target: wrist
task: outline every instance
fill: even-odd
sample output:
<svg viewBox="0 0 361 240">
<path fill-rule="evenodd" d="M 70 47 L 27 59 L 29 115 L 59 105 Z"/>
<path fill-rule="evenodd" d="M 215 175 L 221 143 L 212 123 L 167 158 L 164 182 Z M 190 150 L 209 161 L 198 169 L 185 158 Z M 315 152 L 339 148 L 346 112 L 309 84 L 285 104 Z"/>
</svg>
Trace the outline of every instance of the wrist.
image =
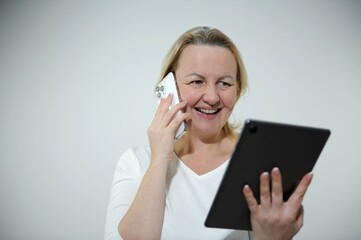
<svg viewBox="0 0 361 240">
<path fill-rule="evenodd" d="M 155 172 L 157 172 L 159 174 L 163 172 L 166 173 L 168 168 L 168 162 L 166 161 L 159 161 L 159 159 L 155 160 L 154 158 L 154 160 L 152 159 L 148 168 L 148 171 Z"/>
</svg>

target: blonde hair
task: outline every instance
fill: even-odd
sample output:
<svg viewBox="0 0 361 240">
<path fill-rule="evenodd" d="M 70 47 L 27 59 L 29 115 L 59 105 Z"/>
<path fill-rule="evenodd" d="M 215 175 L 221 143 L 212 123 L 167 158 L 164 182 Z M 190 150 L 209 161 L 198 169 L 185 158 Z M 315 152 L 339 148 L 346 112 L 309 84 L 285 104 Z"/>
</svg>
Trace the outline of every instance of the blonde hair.
<svg viewBox="0 0 361 240">
<path fill-rule="evenodd" d="M 176 70 L 179 58 L 184 49 L 189 45 L 206 45 L 223 47 L 231 51 L 235 58 L 237 66 L 237 101 L 246 90 L 247 88 L 247 76 L 244 64 L 237 48 L 230 38 L 218 29 L 204 26 L 205 27 L 196 27 L 189 30 L 182 34 L 178 39 L 173 45 L 164 59 L 159 81 L 160 82 L 167 74 Z M 239 127 L 237 125 L 227 122 L 223 129 L 227 136 L 235 136 L 236 134 L 235 130 Z"/>
</svg>

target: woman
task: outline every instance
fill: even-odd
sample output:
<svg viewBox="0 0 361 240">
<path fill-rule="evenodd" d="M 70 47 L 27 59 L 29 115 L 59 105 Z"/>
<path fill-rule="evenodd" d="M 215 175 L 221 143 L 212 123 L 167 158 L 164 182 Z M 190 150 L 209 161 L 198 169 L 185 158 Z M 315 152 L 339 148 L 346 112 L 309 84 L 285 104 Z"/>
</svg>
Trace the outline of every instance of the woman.
<svg viewBox="0 0 361 240">
<path fill-rule="evenodd" d="M 236 47 L 228 37 L 218 30 L 205 27 L 198 27 L 188 31 L 179 38 L 171 49 L 166 58 L 161 75 L 161 79 L 172 71 L 176 78 L 182 102 L 170 110 L 172 95 L 161 101 L 153 120 L 148 129 L 148 134 L 150 146 L 130 149 L 120 159 L 116 169 L 109 207 L 106 228 L 106 239 L 119 234 L 126 239 L 250 239 L 250 234 L 246 231 L 206 228 L 204 222 L 237 140 L 235 129 L 228 121 L 236 102 L 247 87 L 246 75 L 243 63 Z M 311 173 L 305 176 L 294 193 L 287 202 L 283 202 L 281 178 L 279 169 L 273 169 L 270 177 L 268 173 L 263 173 L 260 177 L 261 204 L 257 202 L 248 186 L 244 187 L 243 192 L 250 208 L 254 239 L 291 239 L 302 228 L 303 218 L 302 199 L 312 179 Z M 187 124 L 187 133 L 176 142 L 174 139 L 177 129 L 184 120 Z M 182 114 L 176 116 L 177 112 L 182 110 Z"/>
</svg>

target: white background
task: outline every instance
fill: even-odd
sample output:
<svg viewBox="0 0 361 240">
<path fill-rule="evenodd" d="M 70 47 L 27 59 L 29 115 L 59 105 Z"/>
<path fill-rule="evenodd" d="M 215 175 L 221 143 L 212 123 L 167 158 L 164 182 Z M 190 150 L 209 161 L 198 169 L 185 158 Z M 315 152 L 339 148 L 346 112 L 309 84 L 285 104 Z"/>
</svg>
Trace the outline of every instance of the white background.
<svg viewBox="0 0 361 240">
<path fill-rule="evenodd" d="M 41 240 L 102 239 L 107 205 L 114 169 L 119 157 L 128 147 L 147 144 L 146 130 L 154 114 L 156 103 L 152 90 L 159 75 L 162 60 L 171 45 L 181 33 L 194 26 L 205 25 L 219 28 L 233 39 L 243 56 L 249 74 L 250 90 L 236 107 L 234 117 L 241 120 L 248 117 L 320 127 L 331 128 L 332 134 L 314 170 L 315 177 L 304 202 L 306 214 L 304 227 L 295 239 L 358 239 L 361 233 L 360 181 L 361 155 L 361 3 L 357 1 L 230 1 L 145 1 L 141 3 L 132 1 L 0 1 L 0 239 L 28 239 Z"/>
</svg>

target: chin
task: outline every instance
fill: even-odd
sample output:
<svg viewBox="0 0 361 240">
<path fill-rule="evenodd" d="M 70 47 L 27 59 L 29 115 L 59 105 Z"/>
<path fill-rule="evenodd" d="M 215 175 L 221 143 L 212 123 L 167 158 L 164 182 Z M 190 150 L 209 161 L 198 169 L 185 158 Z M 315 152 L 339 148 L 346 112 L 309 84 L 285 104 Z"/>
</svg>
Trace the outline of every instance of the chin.
<svg viewBox="0 0 361 240">
<path fill-rule="evenodd" d="M 194 132 L 198 133 L 202 135 L 211 135 L 209 136 L 218 134 L 223 130 L 217 126 L 218 127 L 212 126 L 194 126 L 190 128 L 193 128 Z"/>
</svg>

